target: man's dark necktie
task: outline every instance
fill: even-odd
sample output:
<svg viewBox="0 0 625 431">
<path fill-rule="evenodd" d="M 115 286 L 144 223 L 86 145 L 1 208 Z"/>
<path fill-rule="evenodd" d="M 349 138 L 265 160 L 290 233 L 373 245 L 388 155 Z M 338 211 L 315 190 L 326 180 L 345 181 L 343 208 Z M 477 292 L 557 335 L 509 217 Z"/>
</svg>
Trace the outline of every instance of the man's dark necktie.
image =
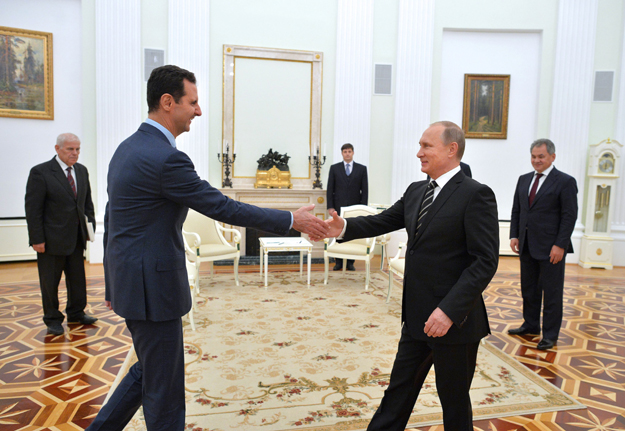
<svg viewBox="0 0 625 431">
<path fill-rule="evenodd" d="M 534 200 L 537 190 L 540 178 L 544 175 L 542 173 L 538 173 L 532 186 L 529 196 L 529 206 L 531 206 Z"/>
<path fill-rule="evenodd" d="M 423 220 L 433 202 L 434 194 L 434 190 L 437 186 L 436 181 L 431 181 L 428 185 L 421 207 L 417 223 L 417 228 L 415 233 L 415 237 L 418 232 L 421 226 Z"/>
<path fill-rule="evenodd" d="M 347 177 L 348 176 L 350 175 L 351 171 L 350 164 L 346 164 L 345 169 Z"/>
<path fill-rule="evenodd" d="M 71 172 L 72 167 L 69 167 L 66 169 L 68 173 L 67 177 L 70 185 L 73 191 L 74 196 L 76 199 L 77 195 L 77 192 L 75 182 Z"/>
</svg>

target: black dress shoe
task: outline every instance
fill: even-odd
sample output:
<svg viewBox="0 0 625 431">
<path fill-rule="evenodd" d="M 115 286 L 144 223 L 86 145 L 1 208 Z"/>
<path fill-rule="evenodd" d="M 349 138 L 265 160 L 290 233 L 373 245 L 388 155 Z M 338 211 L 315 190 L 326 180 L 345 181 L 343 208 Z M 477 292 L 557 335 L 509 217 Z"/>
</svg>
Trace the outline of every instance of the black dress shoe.
<svg viewBox="0 0 625 431">
<path fill-rule="evenodd" d="M 335 264 L 334 268 L 333 266 L 333 271 L 338 271 L 342 270 L 342 265 Z"/>
<path fill-rule="evenodd" d="M 513 335 L 539 335 L 539 331 L 534 331 L 523 327 L 519 327 L 519 328 L 510 329 L 508 330 L 508 334 Z"/>
<path fill-rule="evenodd" d="M 548 350 L 553 348 L 556 343 L 557 342 L 544 338 L 540 340 L 540 341 L 537 345 L 537 349 L 542 350 Z"/>
<path fill-rule="evenodd" d="M 77 324 L 90 325 L 95 323 L 98 319 L 92 316 L 86 314 L 81 317 L 77 319 L 73 319 L 70 322 L 68 318 L 68 324 Z"/>
<path fill-rule="evenodd" d="M 346 269 L 348 270 L 346 271 L 355 271 L 355 268 L 353 264 L 348 264 Z"/>
<path fill-rule="evenodd" d="M 61 323 L 52 323 L 48 325 L 47 326 L 47 334 L 51 334 L 56 336 L 64 334 L 64 329 Z"/>
</svg>

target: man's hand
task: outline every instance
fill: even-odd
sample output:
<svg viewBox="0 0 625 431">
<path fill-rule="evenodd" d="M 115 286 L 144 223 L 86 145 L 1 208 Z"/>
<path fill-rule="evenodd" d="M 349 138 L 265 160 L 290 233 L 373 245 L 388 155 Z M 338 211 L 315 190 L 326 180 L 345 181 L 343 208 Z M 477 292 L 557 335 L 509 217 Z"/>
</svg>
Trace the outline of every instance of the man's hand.
<svg viewBox="0 0 625 431">
<path fill-rule="evenodd" d="M 425 324 L 424 331 L 425 334 L 430 337 L 442 337 L 447 333 L 453 322 L 441 309 L 437 307 L 432 313 L 428 319 Z"/>
<path fill-rule="evenodd" d="M 32 247 L 37 253 L 44 253 L 45 251 L 45 243 L 41 243 L 39 244 L 33 244 Z"/>
<path fill-rule="evenodd" d="M 553 246 L 550 253 L 550 261 L 552 264 L 556 264 L 560 262 L 563 258 L 564 254 L 564 249 L 559 247 L 555 245 L 553 245 Z"/>
<path fill-rule="evenodd" d="M 105 299 L 105 305 L 109 310 L 113 310 L 112 305 L 111 307 L 111 303 L 110 301 L 106 301 Z"/>
<path fill-rule="evenodd" d="M 340 217 L 334 209 L 329 209 L 329 213 L 332 218 L 325 221 L 328 226 L 330 230 L 328 236 L 330 238 L 335 238 L 339 236 L 343 230 L 345 224 L 344 219 Z"/>
<path fill-rule="evenodd" d="M 314 241 L 317 241 L 328 236 L 329 228 L 326 223 L 309 212 L 313 210 L 315 206 L 312 204 L 299 208 L 297 211 L 293 212 L 293 229 L 306 234 Z"/>
<path fill-rule="evenodd" d="M 510 247 L 512 250 L 514 252 L 518 254 L 519 254 L 519 240 L 516 238 L 510 240 Z"/>
</svg>

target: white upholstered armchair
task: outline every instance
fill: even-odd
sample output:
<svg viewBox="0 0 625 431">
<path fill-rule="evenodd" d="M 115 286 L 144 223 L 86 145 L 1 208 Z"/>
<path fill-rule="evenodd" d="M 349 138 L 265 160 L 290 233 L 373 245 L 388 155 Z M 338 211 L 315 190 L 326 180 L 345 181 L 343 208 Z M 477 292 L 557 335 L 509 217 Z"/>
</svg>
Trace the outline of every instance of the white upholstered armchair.
<svg viewBox="0 0 625 431">
<path fill-rule="evenodd" d="M 241 235 L 239 231 L 235 229 L 230 229 L 222 227 L 218 222 L 190 209 L 183 226 L 183 232 L 192 248 L 195 248 L 199 263 L 206 261 L 211 263 L 211 276 L 213 273 L 213 262 L 225 259 L 234 259 L 234 272 L 236 285 L 239 286 L 238 271 L 238 267 L 240 256 L 240 245 Z M 232 245 L 223 237 L 226 232 L 232 233 L 235 245 Z"/>
<path fill-rule="evenodd" d="M 390 299 L 394 278 L 393 274 L 397 275 L 403 279 L 404 278 L 405 264 L 405 259 L 402 255 L 402 250 L 405 250 L 407 244 L 403 242 L 399 244 L 397 253 L 394 257 L 389 260 L 389 285 L 388 289 L 386 302 L 388 303 Z"/>
<path fill-rule="evenodd" d="M 324 249 L 324 263 L 325 269 L 324 284 L 328 283 L 328 275 L 329 257 L 333 257 L 337 259 L 343 259 L 364 260 L 366 264 L 366 273 L 365 290 L 368 290 L 370 278 L 370 265 L 373 254 L 376 241 L 376 237 L 364 238 L 341 243 L 336 242 L 335 238 L 329 242 L 326 238 Z M 341 208 L 341 217 L 346 218 L 373 215 L 379 212 L 375 209 L 365 205 L 354 205 Z M 343 265 L 343 273 L 345 273 L 346 265 Z"/>
</svg>

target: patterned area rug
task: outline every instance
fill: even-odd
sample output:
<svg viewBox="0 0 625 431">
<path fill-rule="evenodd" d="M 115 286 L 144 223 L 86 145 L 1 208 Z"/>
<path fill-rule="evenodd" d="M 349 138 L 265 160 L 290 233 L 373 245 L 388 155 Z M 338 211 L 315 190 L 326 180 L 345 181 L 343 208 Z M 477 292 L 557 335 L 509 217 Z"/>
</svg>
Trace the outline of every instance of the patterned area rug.
<svg viewBox="0 0 625 431">
<path fill-rule="evenodd" d="M 380 272 L 373 274 L 369 291 L 364 291 L 364 273 L 331 274 L 329 285 L 323 286 L 323 274 L 313 272 L 310 289 L 298 273 L 274 273 L 269 276 L 270 285 L 266 290 L 257 274 L 241 274 L 241 287 L 235 287 L 231 276 L 223 275 L 202 279 L 195 315 L 196 331 L 192 331 L 185 318 L 187 429 L 197 431 L 251 430 L 257 428 L 267 430 L 360 430 L 366 428 L 387 387 L 400 333 L 400 287 L 396 282 L 390 304 L 385 303 L 388 276 Z M 486 341 L 482 343 L 471 393 L 475 420 L 561 410 L 581 409 L 585 407 Z M 417 402 L 409 423 L 410 428 L 443 423 L 432 370 Z M 142 415 L 139 411 L 126 430 L 145 430 Z"/>
</svg>

